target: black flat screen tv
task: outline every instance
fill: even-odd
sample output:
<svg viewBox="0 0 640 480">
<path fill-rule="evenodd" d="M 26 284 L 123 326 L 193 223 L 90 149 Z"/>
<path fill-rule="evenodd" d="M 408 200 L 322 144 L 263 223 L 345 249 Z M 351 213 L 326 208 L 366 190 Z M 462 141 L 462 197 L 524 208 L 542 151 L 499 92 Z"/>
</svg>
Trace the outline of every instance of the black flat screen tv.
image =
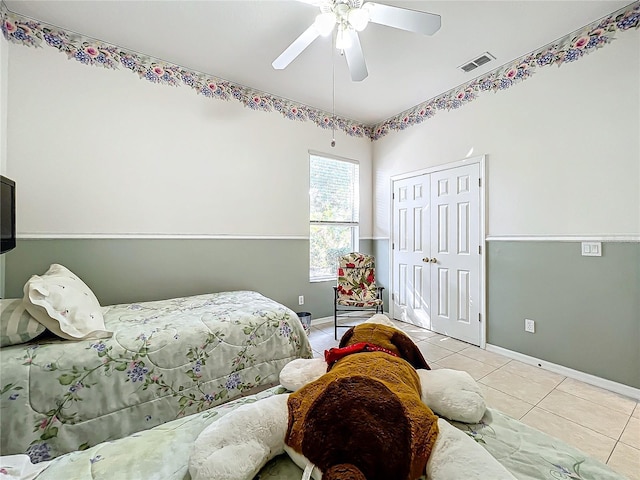
<svg viewBox="0 0 640 480">
<path fill-rule="evenodd" d="M 15 190 L 15 182 L 3 176 L 0 176 L 0 255 L 16 247 L 16 229 Z"/>
</svg>

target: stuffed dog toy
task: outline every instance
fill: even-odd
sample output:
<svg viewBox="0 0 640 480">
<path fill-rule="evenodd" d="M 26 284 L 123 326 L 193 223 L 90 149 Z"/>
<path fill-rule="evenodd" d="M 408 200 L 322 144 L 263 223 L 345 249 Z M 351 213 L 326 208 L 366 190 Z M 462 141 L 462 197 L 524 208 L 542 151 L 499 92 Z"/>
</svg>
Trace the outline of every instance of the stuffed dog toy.
<svg viewBox="0 0 640 480">
<path fill-rule="evenodd" d="M 304 471 L 302 478 L 320 480 L 416 480 L 426 475 L 428 479 L 439 480 L 481 479 L 514 480 L 511 474 L 472 439 L 436 415 L 459 421 L 475 423 L 482 419 L 486 406 L 479 387 L 467 373 L 447 369 L 430 370 L 419 349 L 408 336 L 398 329 L 383 315 L 375 315 L 370 320 L 347 331 L 336 348 L 325 351 L 325 359 L 298 359 L 287 364 L 280 374 L 281 385 L 295 393 L 274 396 L 241 407 L 207 427 L 197 439 L 188 467 L 193 480 L 251 480 L 270 459 L 284 452 Z"/>
</svg>

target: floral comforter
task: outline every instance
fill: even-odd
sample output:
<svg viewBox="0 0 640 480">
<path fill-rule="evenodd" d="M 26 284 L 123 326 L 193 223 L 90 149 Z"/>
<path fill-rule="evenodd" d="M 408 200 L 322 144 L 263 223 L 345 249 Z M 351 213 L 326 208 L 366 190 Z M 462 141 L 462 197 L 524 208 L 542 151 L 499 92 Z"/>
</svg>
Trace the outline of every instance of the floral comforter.
<svg viewBox="0 0 640 480">
<path fill-rule="evenodd" d="M 58 480 L 64 478 L 79 480 L 103 480 L 124 479 L 147 480 L 189 480 L 188 461 L 194 443 L 199 435 L 206 427 L 242 405 L 285 392 L 284 388 L 278 386 L 219 406 L 201 413 L 188 416 L 116 441 L 100 444 L 82 452 L 73 452 L 48 462 L 36 480 Z M 454 423 L 454 425 L 472 437 L 502 464 L 519 480 L 626 480 L 605 465 L 566 444 L 492 409 L 488 409 L 480 423 L 473 425 Z M 260 472 L 255 480 L 300 480 L 303 472 L 284 454 L 269 462 Z M 12 473 L 0 458 L 0 472 L 3 468 Z"/>
<path fill-rule="evenodd" d="M 310 344 L 297 315 L 286 307 L 255 292 L 236 291 L 157 301 L 104 307 L 105 326 L 115 334 L 110 339 L 75 342 L 51 338 L 0 349 L 0 452 L 4 455 L 27 453 L 34 463 L 54 458 L 66 452 L 81 450 L 205 410 L 256 389 L 278 383 L 279 372 L 291 359 L 312 357 Z"/>
</svg>

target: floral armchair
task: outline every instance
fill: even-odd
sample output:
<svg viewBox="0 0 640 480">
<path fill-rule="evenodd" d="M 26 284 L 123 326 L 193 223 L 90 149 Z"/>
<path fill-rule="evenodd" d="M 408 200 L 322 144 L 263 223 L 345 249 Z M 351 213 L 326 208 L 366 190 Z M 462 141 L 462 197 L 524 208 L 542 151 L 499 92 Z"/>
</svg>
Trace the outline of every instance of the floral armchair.
<svg viewBox="0 0 640 480">
<path fill-rule="evenodd" d="M 378 287 L 375 282 L 375 261 L 374 257 L 359 252 L 353 252 L 339 258 L 338 267 L 337 286 L 334 286 L 334 335 L 337 340 L 337 328 L 349 327 L 353 325 L 339 325 L 339 318 L 366 318 L 369 316 L 359 315 L 353 315 L 352 312 L 362 312 L 383 313 L 384 309 L 382 294 L 384 287 Z"/>
</svg>

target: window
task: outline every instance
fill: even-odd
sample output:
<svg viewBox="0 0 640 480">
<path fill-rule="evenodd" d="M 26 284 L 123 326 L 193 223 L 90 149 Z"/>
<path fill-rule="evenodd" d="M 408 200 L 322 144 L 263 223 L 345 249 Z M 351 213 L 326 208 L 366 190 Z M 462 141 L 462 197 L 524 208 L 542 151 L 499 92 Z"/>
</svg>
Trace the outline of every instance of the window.
<svg viewBox="0 0 640 480">
<path fill-rule="evenodd" d="M 337 271 L 337 257 L 358 249 L 359 195 L 359 166 L 356 162 L 319 155 L 310 154 L 310 281 L 319 281 L 335 279 Z"/>
</svg>

